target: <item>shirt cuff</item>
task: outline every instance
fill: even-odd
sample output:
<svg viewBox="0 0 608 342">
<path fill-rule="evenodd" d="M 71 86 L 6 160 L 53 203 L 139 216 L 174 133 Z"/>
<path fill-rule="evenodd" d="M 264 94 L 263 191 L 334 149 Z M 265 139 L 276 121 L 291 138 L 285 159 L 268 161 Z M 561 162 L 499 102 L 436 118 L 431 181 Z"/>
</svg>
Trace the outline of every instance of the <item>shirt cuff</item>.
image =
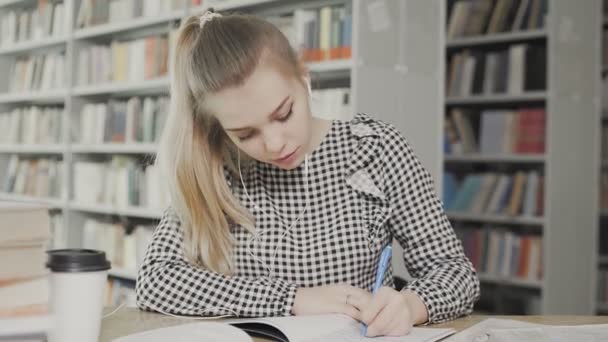
<svg viewBox="0 0 608 342">
<path fill-rule="evenodd" d="M 291 311 L 295 302 L 295 298 L 298 286 L 296 284 L 289 283 L 287 286 L 283 309 L 283 316 L 288 316 L 292 315 Z"/>
</svg>

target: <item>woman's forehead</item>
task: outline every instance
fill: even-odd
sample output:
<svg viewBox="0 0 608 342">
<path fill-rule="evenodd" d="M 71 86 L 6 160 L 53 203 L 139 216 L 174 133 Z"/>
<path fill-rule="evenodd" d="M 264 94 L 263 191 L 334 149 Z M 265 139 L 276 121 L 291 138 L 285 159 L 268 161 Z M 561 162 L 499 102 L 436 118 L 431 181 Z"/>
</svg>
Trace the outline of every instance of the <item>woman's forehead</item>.
<svg viewBox="0 0 608 342">
<path fill-rule="evenodd" d="M 208 94 L 205 100 L 205 107 L 219 120 L 223 127 L 252 126 L 262 123 L 284 98 L 292 93 L 294 82 L 277 68 L 266 63 L 258 65 L 251 75 L 241 85 L 230 87 L 214 93 Z"/>
</svg>

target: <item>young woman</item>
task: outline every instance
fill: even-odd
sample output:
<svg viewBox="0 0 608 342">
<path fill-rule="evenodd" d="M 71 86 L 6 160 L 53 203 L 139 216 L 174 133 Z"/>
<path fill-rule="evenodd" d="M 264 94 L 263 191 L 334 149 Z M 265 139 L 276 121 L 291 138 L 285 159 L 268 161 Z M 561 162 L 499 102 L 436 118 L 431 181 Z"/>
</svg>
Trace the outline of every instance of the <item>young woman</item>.
<svg viewBox="0 0 608 342">
<path fill-rule="evenodd" d="M 171 208 L 166 210 L 157 228 L 137 280 L 137 304 L 143 309 L 181 315 L 212 315 L 265 316 L 342 313 L 368 324 L 367 336 L 406 334 L 414 324 L 443 322 L 471 312 L 479 293 L 479 281 L 436 197 L 430 175 L 421 165 L 403 137 L 394 127 L 360 113 L 351 121 L 325 121 L 313 117 L 310 107 L 310 89 L 308 75 L 284 35 L 270 23 L 249 15 L 221 15 L 208 12 L 199 17 L 189 17 L 181 26 L 174 56 L 170 114 L 163 133 L 157 158 L 171 194 Z M 371 293 L 380 253 L 394 238 L 403 246 L 405 264 L 414 279 L 400 292 L 394 290 L 392 268 L 386 272 L 382 287 L 375 295 Z"/>
</svg>

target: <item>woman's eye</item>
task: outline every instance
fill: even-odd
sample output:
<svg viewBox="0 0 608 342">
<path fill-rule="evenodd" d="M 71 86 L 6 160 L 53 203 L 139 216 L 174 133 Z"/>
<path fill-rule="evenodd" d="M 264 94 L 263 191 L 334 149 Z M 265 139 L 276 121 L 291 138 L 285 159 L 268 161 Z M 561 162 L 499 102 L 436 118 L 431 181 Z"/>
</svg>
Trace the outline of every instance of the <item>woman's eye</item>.
<svg viewBox="0 0 608 342">
<path fill-rule="evenodd" d="M 288 112 L 288 113 L 281 117 L 277 119 L 278 121 L 283 122 L 288 120 L 292 114 L 293 112 L 293 106 L 291 106 Z"/>
<path fill-rule="evenodd" d="M 248 133 L 246 134 L 241 136 L 237 136 L 237 137 L 239 140 L 240 141 L 244 141 L 252 137 L 253 135 L 253 133 Z"/>
</svg>

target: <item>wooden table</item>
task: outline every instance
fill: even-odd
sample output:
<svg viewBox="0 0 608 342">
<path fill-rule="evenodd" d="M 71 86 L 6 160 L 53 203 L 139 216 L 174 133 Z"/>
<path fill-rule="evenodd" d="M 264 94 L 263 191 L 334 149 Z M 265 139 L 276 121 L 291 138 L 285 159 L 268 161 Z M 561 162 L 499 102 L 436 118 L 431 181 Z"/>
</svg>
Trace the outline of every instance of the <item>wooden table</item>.
<svg viewBox="0 0 608 342">
<path fill-rule="evenodd" d="M 187 323 L 197 322 L 190 319 L 176 318 L 155 313 L 146 312 L 133 308 L 124 308 L 103 320 L 101 328 L 100 342 L 109 342 L 113 339 L 122 336 L 156 328 L 167 327 Z M 492 317 L 497 318 L 514 319 L 534 323 L 553 325 L 570 325 L 593 324 L 608 324 L 608 316 L 485 316 L 473 315 L 443 324 L 432 325 L 431 327 L 444 328 L 452 328 L 458 331 L 463 330 L 485 319 Z M 254 341 L 269 341 L 264 339 L 254 339 Z M 107 313 L 112 310 L 106 310 Z"/>
</svg>

